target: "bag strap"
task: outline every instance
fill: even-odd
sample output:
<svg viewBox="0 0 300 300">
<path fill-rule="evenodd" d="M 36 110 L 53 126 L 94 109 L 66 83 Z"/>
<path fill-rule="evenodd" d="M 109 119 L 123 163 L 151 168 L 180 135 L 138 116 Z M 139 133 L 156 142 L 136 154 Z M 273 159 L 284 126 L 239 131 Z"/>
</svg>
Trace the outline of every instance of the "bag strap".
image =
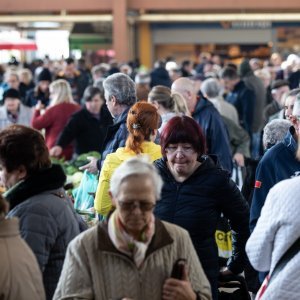
<svg viewBox="0 0 300 300">
<path fill-rule="evenodd" d="M 268 286 L 270 285 L 271 281 L 272 281 L 276 278 L 278 274 L 284 267 L 300 250 L 300 236 L 292 245 L 283 255 L 277 263 L 273 271 L 270 275 L 270 280 L 269 278 Z"/>
</svg>

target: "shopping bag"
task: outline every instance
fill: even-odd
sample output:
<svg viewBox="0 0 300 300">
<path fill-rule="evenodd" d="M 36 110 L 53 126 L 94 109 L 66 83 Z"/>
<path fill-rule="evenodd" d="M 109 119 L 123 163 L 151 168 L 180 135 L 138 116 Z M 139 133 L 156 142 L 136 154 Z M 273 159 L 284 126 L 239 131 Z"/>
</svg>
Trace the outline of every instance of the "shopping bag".
<svg viewBox="0 0 300 300">
<path fill-rule="evenodd" d="M 90 173 L 86 170 L 85 170 L 82 177 L 79 187 L 75 189 L 72 191 L 72 195 L 74 199 L 74 207 L 76 211 L 84 211 L 94 207 L 94 195 L 95 195 L 98 183 L 98 176 L 94 174 Z"/>
<path fill-rule="evenodd" d="M 229 225 L 228 221 L 222 214 L 217 224 L 217 228 L 215 234 L 215 239 L 218 247 L 218 251 L 219 257 L 221 259 L 220 261 L 224 260 L 225 262 L 232 254 L 232 238 L 231 229 Z"/>
<path fill-rule="evenodd" d="M 236 184 L 240 191 L 242 189 L 244 180 L 246 174 L 245 173 L 245 167 L 242 167 L 238 166 L 236 162 L 234 162 L 232 172 L 231 178 Z"/>
</svg>

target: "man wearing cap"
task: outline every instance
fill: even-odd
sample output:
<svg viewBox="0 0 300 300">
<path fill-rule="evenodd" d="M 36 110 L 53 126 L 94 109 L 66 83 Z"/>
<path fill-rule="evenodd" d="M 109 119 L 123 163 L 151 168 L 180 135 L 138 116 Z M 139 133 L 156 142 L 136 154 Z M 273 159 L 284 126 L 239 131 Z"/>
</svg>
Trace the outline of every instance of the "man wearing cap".
<svg viewBox="0 0 300 300">
<path fill-rule="evenodd" d="M 265 124 L 274 119 L 279 118 L 284 118 L 284 110 L 283 110 L 286 97 L 287 94 L 290 90 L 288 81 L 279 79 L 280 80 L 275 80 L 271 87 L 271 92 L 273 99 L 273 101 L 265 107 L 264 112 L 264 116 Z"/>
<path fill-rule="evenodd" d="M 21 103 L 20 98 L 20 94 L 18 90 L 11 88 L 4 92 L 3 97 L 4 105 L 0 107 L 0 130 L 1 130 L 12 124 L 19 124 L 27 126 L 30 126 L 30 123 L 32 115 L 32 110 Z"/>
</svg>

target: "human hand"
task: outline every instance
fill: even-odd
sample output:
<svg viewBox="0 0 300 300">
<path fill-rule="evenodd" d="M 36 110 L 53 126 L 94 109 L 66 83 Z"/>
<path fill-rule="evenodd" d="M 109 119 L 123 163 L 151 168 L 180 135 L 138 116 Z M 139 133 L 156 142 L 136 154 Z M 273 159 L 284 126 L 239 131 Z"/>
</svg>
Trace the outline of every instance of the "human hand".
<svg viewBox="0 0 300 300">
<path fill-rule="evenodd" d="M 57 146 L 52 147 L 49 152 L 50 156 L 55 157 L 57 157 L 61 155 L 63 149 L 61 148 L 63 147 L 61 147 L 57 145 Z"/>
<path fill-rule="evenodd" d="M 238 166 L 242 167 L 246 166 L 245 165 L 244 155 L 240 153 L 235 153 L 233 157 L 233 159 L 237 164 Z"/>
<path fill-rule="evenodd" d="M 97 174 L 98 170 L 97 165 L 97 158 L 89 156 L 87 158 L 90 162 L 87 164 L 78 168 L 81 170 L 86 170 L 90 173 L 95 174 Z"/>
<path fill-rule="evenodd" d="M 187 267 L 185 264 L 183 271 L 183 279 L 181 280 L 176 279 L 172 278 L 168 278 L 165 282 L 163 288 L 163 295 L 162 299 L 165 300 L 195 300 L 197 297 L 196 293 L 193 290 L 187 274 Z"/>
<path fill-rule="evenodd" d="M 35 108 L 35 109 L 40 111 L 41 110 L 45 108 L 45 107 L 40 100 L 39 100 L 36 105 Z"/>
</svg>

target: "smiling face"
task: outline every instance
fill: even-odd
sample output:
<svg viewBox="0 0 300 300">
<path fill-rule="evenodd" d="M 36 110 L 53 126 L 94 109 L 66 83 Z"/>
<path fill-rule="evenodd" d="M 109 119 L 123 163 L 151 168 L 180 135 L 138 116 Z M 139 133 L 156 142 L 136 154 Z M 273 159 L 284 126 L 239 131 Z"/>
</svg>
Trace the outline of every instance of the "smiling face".
<svg viewBox="0 0 300 300">
<path fill-rule="evenodd" d="M 165 151 L 168 165 L 169 169 L 176 180 L 180 182 L 184 181 L 186 179 L 193 174 L 193 172 L 197 169 L 200 164 L 197 159 L 198 158 L 198 154 L 194 149 L 191 144 L 187 143 L 178 143 L 174 144 L 170 144 L 166 147 Z"/>
<path fill-rule="evenodd" d="M 130 176 L 121 183 L 118 195 L 112 199 L 115 203 L 117 208 L 117 212 L 119 217 L 127 232 L 134 237 L 138 238 L 143 229 L 150 223 L 153 212 L 153 209 L 156 201 L 155 190 L 153 182 L 149 176 L 146 175 L 142 176 Z"/>
</svg>

